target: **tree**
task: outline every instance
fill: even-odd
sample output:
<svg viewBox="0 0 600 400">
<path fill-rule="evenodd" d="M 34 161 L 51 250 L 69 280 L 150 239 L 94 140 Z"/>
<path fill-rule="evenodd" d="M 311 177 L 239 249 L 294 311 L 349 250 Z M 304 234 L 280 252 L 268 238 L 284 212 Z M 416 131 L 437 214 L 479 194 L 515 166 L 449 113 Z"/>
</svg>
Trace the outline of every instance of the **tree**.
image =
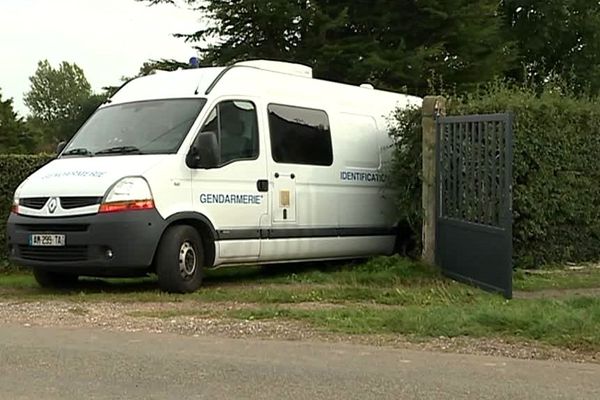
<svg viewBox="0 0 600 400">
<path fill-rule="evenodd" d="M 343 21 L 320 12 L 316 2 L 308 0 L 272 0 L 268 1 L 252 0 L 228 0 L 218 1 L 184 0 L 188 4 L 193 6 L 204 16 L 203 21 L 207 27 L 189 34 L 179 33 L 174 35 L 190 42 L 199 44 L 196 47 L 204 65 L 222 65 L 237 61 L 256 58 L 277 59 L 307 63 L 315 58 L 313 52 L 324 38 L 325 29 Z M 175 0 L 138 0 L 153 4 L 164 3 L 175 4 Z"/>
<path fill-rule="evenodd" d="M 19 117 L 13 108 L 13 99 L 8 99 L 3 102 L 1 91 L 0 93 L 0 153 L 6 154 L 9 153 L 26 153 L 33 150 L 34 144 L 28 132 L 27 127 L 23 119 Z"/>
<path fill-rule="evenodd" d="M 345 11 L 347 15 L 345 23 L 341 27 L 329 29 L 317 63 L 318 69 L 325 77 L 357 83 L 368 81 L 384 88 L 395 89 L 406 87 L 410 93 L 426 94 L 432 81 L 462 91 L 469 90 L 504 73 L 513 59 L 511 43 L 502 38 L 502 20 L 497 16 L 497 0 L 420 0 L 324 1 L 317 1 L 324 13 L 334 17 Z"/>
<path fill-rule="evenodd" d="M 41 141 L 45 143 L 53 143 L 70 138 L 96 107 L 104 101 L 104 97 L 100 95 L 94 95 L 82 69 L 75 64 L 64 62 L 56 69 L 52 67 L 48 60 L 38 62 L 38 67 L 34 75 L 30 77 L 31 87 L 30 91 L 25 94 L 24 100 L 32 114 L 31 124 L 36 125 L 43 129 L 44 135 Z"/>
<path fill-rule="evenodd" d="M 512 47 L 502 37 L 502 21 L 497 12 L 497 0 L 424 0 L 417 2 L 413 0 L 272 0 L 268 1 L 250 0 L 185 0 L 213 21 L 207 27 L 190 34 L 176 35 L 199 45 L 197 48 L 205 64 L 224 64 L 243 59 L 256 58 L 271 58 L 303 63 L 313 66 L 317 77 L 353 83 L 371 82 L 382 87 L 396 89 L 407 87 L 413 93 L 424 94 L 432 77 L 464 90 L 503 74 L 512 61 Z M 173 0 L 143 0 L 152 4 L 161 3 L 175 4 Z"/>
<path fill-rule="evenodd" d="M 527 0 L 503 0 L 502 5 L 505 35 L 516 44 L 519 51 L 518 58 L 508 75 L 520 81 L 529 81 L 538 84 L 557 77 L 571 86 L 574 90 L 590 89 L 592 93 L 598 93 L 600 89 L 600 30 L 600 3 L 595 0 L 573 0 L 551 1 Z"/>
</svg>

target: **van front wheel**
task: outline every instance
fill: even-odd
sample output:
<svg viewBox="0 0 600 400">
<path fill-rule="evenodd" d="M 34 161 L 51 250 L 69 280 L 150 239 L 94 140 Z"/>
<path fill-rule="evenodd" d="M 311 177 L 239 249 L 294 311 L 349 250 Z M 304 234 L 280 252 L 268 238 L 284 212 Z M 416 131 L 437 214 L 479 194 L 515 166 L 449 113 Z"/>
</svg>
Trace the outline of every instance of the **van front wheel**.
<svg viewBox="0 0 600 400">
<path fill-rule="evenodd" d="M 156 257 L 156 271 L 158 276 L 158 280 L 161 290 L 173 293 L 190 293 L 196 291 L 200 286 L 203 276 L 204 254 L 201 238 L 197 231 L 191 226 L 183 225 L 170 227 L 166 230 L 159 245 Z"/>
</svg>

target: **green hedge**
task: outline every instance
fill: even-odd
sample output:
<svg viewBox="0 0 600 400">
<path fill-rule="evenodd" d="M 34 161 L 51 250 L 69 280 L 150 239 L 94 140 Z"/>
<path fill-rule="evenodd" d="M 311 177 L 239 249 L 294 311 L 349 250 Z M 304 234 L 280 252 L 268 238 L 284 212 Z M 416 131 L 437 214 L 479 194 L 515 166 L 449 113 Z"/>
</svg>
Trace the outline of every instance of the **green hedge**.
<svg viewBox="0 0 600 400">
<path fill-rule="evenodd" d="M 558 90 L 546 90 L 540 94 L 532 90 L 504 85 L 494 85 L 479 93 L 461 98 L 449 98 L 447 110 L 448 115 L 477 114 L 511 111 L 515 113 L 514 140 L 513 192 L 514 222 L 513 230 L 514 256 L 517 266 L 529 267 L 570 262 L 595 262 L 600 260 L 600 99 L 588 99 L 562 93 Z M 416 236 L 420 237 L 420 216 L 421 136 L 418 110 L 397 113 L 396 119 L 401 122 L 391 133 L 402 138 L 396 150 L 393 184 L 398 191 L 397 199 L 398 207 L 403 207 L 401 216 L 409 219 Z"/>
<path fill-rule="evenodd" d="M 402 250 L 406 255 L 418 257 L 421 250 L 422 214 L 422 142 L 421 111 L 418 107 L 413 109 L 397 110 L 394 115 L 390 134 L 394 137 L 396 146 L 391 167 L 392 172 L 388 174 L 388 182 L 393 188 L 396 194 L 394 199 L 396 204 L 397 218 L 400 222 L 402 238 L 407 246 Z"/>
<path fill-rule="evenodd" d="M 0 221 L 3 221 L 0 230 L 0 260 L 5 259 L 7 255 L 6 250 L 7 248 L 5 238 L 5 223 L 9 214 L 14 192 L 20 183 L 29 175 L 53 158 L 49 155 L 4 155 L 0 154 Z"/>
</svg>

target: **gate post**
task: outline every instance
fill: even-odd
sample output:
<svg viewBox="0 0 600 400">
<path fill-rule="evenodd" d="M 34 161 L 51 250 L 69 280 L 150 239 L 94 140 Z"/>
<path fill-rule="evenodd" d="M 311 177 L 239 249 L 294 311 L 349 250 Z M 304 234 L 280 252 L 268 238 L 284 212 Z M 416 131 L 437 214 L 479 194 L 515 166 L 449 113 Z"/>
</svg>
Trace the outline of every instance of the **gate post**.
<svg viewBox="0 0 600 400">
<path fill-rule="evenodd" d="M 437 129 L 436 118 L 439 115 L 445 115 L 445 109 L 446 101 L 444 97 L 440 96 L 426 96 L 423 101 L 422 108 L 422 209 L 423 216 L 422 235 L 423 250 L 422 251 L 422 257 L 425 262 L 429 264 L 435 264 L 436 214 L 437 195 L 436 180 L 437 165 L 436 164 Z"/>
</svg>

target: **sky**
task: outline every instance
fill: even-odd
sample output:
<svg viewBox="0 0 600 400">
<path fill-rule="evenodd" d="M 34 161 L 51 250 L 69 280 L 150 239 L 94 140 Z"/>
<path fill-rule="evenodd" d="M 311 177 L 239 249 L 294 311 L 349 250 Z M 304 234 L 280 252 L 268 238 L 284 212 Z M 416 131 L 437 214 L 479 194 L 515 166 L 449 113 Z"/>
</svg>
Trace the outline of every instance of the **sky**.
<svg viewBox="0 0 600 400">
<path fill-rule="evenodd" d="M 186 61 L 195 54 L 194 49 L 182 40 L 172 37 L 172 33 L 190 33 L 200 29 L 199 13 L 185 8 L 168 5 L 149 6 L 132 0 L 0 0 L 0 90 L 3 100 L 13 97 L 15 109 L 22 117 L 29 113 L 22 100 L 23 93 L 29 90 L 29 77 L 34 74 L 39 60 L 48 59 L 55 68 L 63 61 L 74 62 L 82 68 L 95 91 L 99 91 L 102 87 L 120 84 L 120 77 L 136 75 L 142 63 L 150 59 L 170 58 Z"/>
</svg>

